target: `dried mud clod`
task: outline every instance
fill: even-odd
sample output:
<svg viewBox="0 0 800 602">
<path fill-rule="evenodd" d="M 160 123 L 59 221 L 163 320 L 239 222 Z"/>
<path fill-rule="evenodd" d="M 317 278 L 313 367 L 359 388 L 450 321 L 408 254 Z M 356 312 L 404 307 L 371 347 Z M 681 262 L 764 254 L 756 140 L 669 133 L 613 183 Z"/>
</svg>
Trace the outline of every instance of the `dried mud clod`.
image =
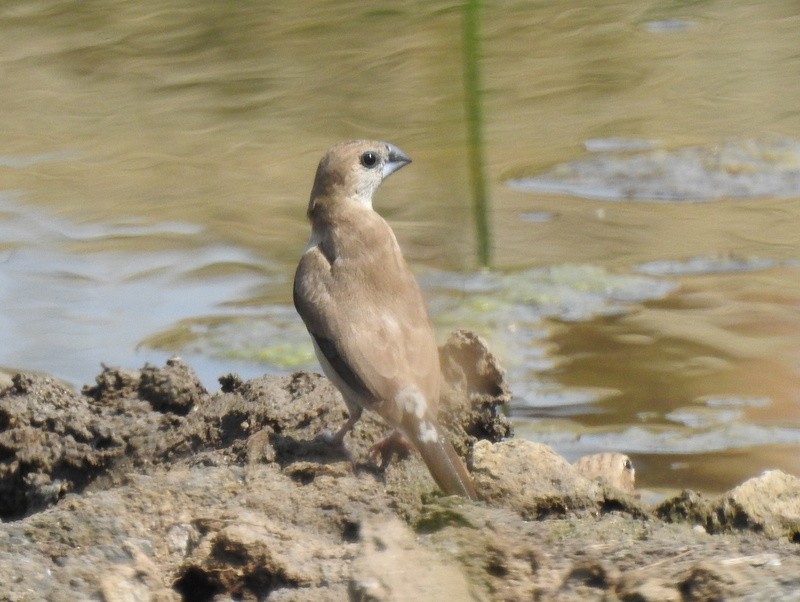
<svg viewBox="0 0 800 602">
<path fill-rule="evenodd" d="M 762 532 L 772 537 L 784 538 L 797 544 L 797 534 L 800 530 L 800 478 L 777 470 L 772 470 L 747 481 L 725 494 L 712 498 L 688 490 L 660 504 L 655 510 L 655 514 L 663 520 L 671 522 L 688 522 L 702 526 L 707 533 L 718 533 L 744 531 Z"/>
<path fill-rule="evenodd" d="M 701 602 L 723 601 L 729 599 L 734 592 L 735 581 L 719 569 L 704 565 L 698 565 L 689 570 L 687 575 L 679 584 L 678 589 L 681 593 L 682 599 L 688 602 Z"/>
<path fill-rule="evenodd" d="M 514 510 L 525 518 L 533 520 L 551 517 L 563 517 L 619 511 L 642 517 L 648 516 L 649 512 L 638 500 L 625 491 L 588 477 L 546 445 L 523 440 L 511 440 L 495 444 L 482 441 L 477 443 L 473 451 L 474 474 L 476 486 L 485 500 L 492 504 L 504 506 Z"/>
<path fill-rule="evenodd" d="M 182 415 L 209 396 L 190 367 L 178 360 L 169 360 L 164 368 L 148 366 L 138 373 L 104 366 L 93 387 L 86 387 L 81 395 L 48 377 L 20 374 L 13 377 L 13 386 L 0 393 L 0 515 L 3 519 L 18 518 L 56 503 L 67 493 L 80 491 L 119 465 L 120 472 L 158 461 L 160 450 L 176 437 L 185 421 Z"/>
<path fill-rule="evenodd" d="M 689 493 L 659 506 L 659 519 L 638 500 L 610 484 L 622 457 L 586 459 L 590 478 L 546 446 L 526 441 L 476 441 L 475 425 L 497 438 L 504 430 L 501 403 L 507 396 L 501 369 L 476 336 L 458 332 L 442 352 L 449 385 L 445 399 L 467 409 L 443 412 L 466 446 L 472 442 L 472 473 L 485 501 L 478 503 L 438 493 L 422 461 L 414 454 L 381 472 L 369 463 L 369 449 L 388 427 L 367 412 L 346 440 L 346 451 L 332 448 L 320 434 L 338 430 L 347 414 L 339 393 L 322 375 L 306 373 L 249 380 L 226 376 L 221 393 L 206 394 L 189 367 L 176 360 L 135 373 L 106 367 L 83 396 L 43 376 L 18 375 L 0 394 L 0 504 L 10 521 L 0 524 L 0 575 L 15 575 L 14 580 L 0 580 L 0 599 L 29 599 L 26 592 L 41 592 L 41 599 L 168 600 L 441 600 L 445 599 L 522 600 L 535 599 L 714 600 L 754 592 L 762 599 L 779 599 L 797 591 L 800 479 L 775 470 L 713 499 Z M 487 379 L 468 378 L 467 363 L 475 361 Z"/>
<path fill-rule="evenodd" d="M 98 401 L 112 402 L 116 400 L 138 396 L 138 391 L 141 380 L 141 371 L 130 371 L 115 367 L 109 367 L 103 363 L 101 373 L 95 377 L 95 385 L 86 385 L 81 389 L 84 395 Z"/>
<path fill-rule="evenodd" d="M 161 412 L 170 412 L 182 416 L 187 414 L 209 394 L 202 385 L 193 370 L 179 359 L 169 359 L 163 369 L 147 364 L 141 372 L 139 388 L 139 397 L 151 403 L 154 410 Z"/>
<path fill-rule="evenodd" d="M 476 440 L 500 441 L 513 435 L 513 428 L 504 413 L 504 408 L 511 398 L 511 393 L 505 377 L 505 372 L 498 360 L 489 350 L 485 341 L 475 333 L 463 329 L 451 334 L 446 343 L 439 350 L 443 381 L 440 408 L 440 417 L 443 424 L 454 436 L 456 448 L 463 454 Z"/>
<path fill-rule="evenodd" d="M 154 410 L 163 413 L 170 412 L 180 416 L 185 416 L 208 395 L 193 370 L 179 358 L 170 358 L 162 368 L 148 364 L 140 371 L 133 372 L 117 368 L 112 368 L 104 365 L 103 370 L 97 378 L 95 386 L 87 386 L 82 389 L 83 394 L 97 401 L 113 401 L 134 396 L 150 403 Z"/>
<path fill-rule="evenodd" d="M 175 587 L 186 600 L 200 601 L 213 599 L 214 595 L 224 592 L 235 599 L 260 600 L 279 590 L 312 590 L 321 586 L 334 576 L 344 583 L 343 561 L 353 552 L 346 546 L 337 547 L 300 529 L 276 522 L 259 514 L 248 513 L 209 535 L 200 543 L 179 571 Z"/>
<path fill-rule="evenodd" d="M 559 597 L 564 599 L 585 600 L 599 599 L 605 596 L 607 592 L 615 590 L 620 578 L 620 571 L 612 564 L 599 559 L 586 559 L 575 563 L 569 571 L 559 589 Z"/>
<path fill-rule="evenodd" d="M 33 375 L 15 375 L 13 385 L 0 396 L 0 518 L 7 520 L 19 517 L 57 502 L 67 492 L 80 490 L 125 450 L 125 439 L 116 428 L 113 416 L 103 416 L 88 401 L 52 379 Z"/>
</svg>

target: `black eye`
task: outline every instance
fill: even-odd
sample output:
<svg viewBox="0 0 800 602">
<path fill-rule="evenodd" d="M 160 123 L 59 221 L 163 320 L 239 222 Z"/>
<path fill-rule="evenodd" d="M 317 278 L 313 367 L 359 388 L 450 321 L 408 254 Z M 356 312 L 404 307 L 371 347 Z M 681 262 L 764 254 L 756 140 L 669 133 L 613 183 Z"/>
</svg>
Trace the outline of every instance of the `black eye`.
<svg viewBox="0 0 800 602">
<path fill-rule="evenodd" d="M 378 159 L 377 154 L 371 151 L 367 151 L 361 155 L 360 160 L 362 165 L 367 168 L 373 168 L 378 163 Z"/>
</svg>

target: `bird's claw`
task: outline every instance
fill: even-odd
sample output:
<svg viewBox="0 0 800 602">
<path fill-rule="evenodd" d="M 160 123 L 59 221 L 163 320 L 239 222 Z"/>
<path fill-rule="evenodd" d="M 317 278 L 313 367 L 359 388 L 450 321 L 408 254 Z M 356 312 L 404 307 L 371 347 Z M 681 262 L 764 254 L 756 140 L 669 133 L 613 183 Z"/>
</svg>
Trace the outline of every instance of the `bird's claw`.
<svg viewBox="0 0 800 602">
<path fill-rule="evenodd" d="M 371 446 L 370 451 L 370 459 L 377 464 L 380 457 L 379 465 L 381 470 L 385 470 L 387 468 L 395 454 L 402 455 L 408 454 L 412 450 L 412 446 L 402 434 L 398 431 L 394 431 Z"/>
</svg>

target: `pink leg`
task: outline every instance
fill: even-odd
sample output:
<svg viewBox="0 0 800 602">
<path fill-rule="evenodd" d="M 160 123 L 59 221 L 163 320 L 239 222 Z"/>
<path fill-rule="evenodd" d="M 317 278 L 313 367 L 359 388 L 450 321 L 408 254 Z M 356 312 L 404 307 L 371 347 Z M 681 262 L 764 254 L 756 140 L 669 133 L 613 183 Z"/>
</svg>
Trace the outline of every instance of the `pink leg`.
<svg viewBox="0 0 800 602">
<path fill-rule="evenodd" d="M 388 435 L 377 442 L 370 448 L 370 456 L 376 463 L 379 456 L 381 460 L 380 467 L 382 470 L 386 469 L 395 454 L 406 454 L 413 450 L 413 446 L 408 441 L 399 430 L 394 430 Z"/>
<path fill-rule="evenodd" d="M 343 426 L 333 435 L 331 440 L 333 444 L 339 446 L 343 445 L 343 440 L 346 435 L 353 427 L 359 419 L 362 411 L 357 412 L 351 412 L 350 416 Z"/>
</svg>

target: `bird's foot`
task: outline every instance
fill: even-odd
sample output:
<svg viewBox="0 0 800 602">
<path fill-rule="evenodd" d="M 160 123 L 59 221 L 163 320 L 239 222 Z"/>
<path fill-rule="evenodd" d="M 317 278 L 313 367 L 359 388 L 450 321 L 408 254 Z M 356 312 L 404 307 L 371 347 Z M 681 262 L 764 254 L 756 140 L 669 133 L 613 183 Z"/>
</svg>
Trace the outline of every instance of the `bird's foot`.
<svg viewBox="0 0 800 602">
<path fill-rule="evenodd" d="M 392 433 L 375 443 L 370 449 L 370 457 L 372 461 L 377 463 L 380 457 L 380 469 L 385 471 L 395 454 L 400 455 L 406 455 L 412 451 L 413 447 L 403 435 L 398 431 L 393 431 Z"/>
</svg>

